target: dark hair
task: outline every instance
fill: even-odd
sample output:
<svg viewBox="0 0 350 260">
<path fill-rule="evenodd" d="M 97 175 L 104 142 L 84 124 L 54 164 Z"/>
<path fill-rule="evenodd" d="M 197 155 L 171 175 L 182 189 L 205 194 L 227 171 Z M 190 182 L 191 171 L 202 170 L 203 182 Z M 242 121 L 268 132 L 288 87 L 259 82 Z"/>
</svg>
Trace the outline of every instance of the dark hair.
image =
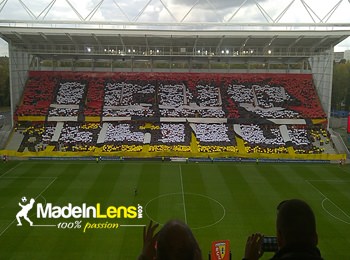
<svg viewBox="0 0 350 260">
<path fill-rule="evenodd" d="M 190 260 L 201 259 L 201 255 L 199 247 L 197 242 L 192 232 L 188 226 L 182 222 L 175 220 L 171 220 L 165 224 L 158 234 L 157 245 L 157 259 L 162 260 L 178 260 Z"/>
<path fill-rule="evenodd" d="M 301 200 L 297 199 L 292 199 L 283 201 L 278 205 L 277 210 L 278 210 L 277 217 L 277 229 L 281 234 L 285 240 L 286 244 L 303 244 L 312 246 L 316 246 L 317 244 L 316 222 L 314 214 L 310 206 L 305 202 Z"/>
</svg>

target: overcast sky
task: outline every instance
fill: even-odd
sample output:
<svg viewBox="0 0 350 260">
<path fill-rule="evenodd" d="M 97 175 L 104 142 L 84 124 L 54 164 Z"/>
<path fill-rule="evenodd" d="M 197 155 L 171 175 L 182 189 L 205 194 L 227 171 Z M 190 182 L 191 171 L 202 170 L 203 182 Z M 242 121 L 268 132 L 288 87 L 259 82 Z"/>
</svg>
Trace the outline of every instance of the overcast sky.
<svg viewBox="0 0 350 260">
<path fill-rule="evenodd" d="M 350 23 L 350 0 L 300 0 L 197 0 L 81 0 L 10 0 L 6 1 L 0 1 L 0 20 L 28 20 L 36 18 L 39 20 L 72 20 L 79 21 L 80 17 L 76 14 L 71 6 L 75 8 L 83 19 L 90 19 L 93 21 L 106 20 L 113 21 L 164 22 L 238 22 L 270 22 L 279 18 L 278 22 L 286 22 L 290 23 L 301 22 L 307 23 L 315 21 L 319 22 L 338 23 Z M 336 46 L 336 51 L 342 51 L 350 49 L 350 39 L 348 39 Z M 4 41 L 0 40 L 0 56 L 8 55 L 7 45 Z M 93 17 L 87 17 L 101 1 L 102 3 Z M 326 15 L 340 2 L 339 5 L 331 17 Z M 46 7 L 53 2 L 52 8 L 47 14 Z M 290 8 L 281 18 L 280 15 L 290 4 Z M 267 16 L 262 14 L 266 10 Z"/>
</svg>

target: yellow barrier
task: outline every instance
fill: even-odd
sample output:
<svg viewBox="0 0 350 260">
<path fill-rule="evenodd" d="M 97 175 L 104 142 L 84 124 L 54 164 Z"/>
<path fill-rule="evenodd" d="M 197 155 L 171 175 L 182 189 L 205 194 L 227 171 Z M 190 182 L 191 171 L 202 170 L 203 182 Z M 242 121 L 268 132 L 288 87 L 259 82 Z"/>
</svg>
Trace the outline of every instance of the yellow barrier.
<svg viewBox="0 0 350 260">
<path fill-rule="evenodd" d="M 312 119 L 312 124 L 315 124 L 313 125 L 318 124 L 323 124 L 327 123 L 327 119 Z"/>
<path fill-rule="evenodd" d="M 44 116 L 18 116 L 18 121 L 29 121 L 42 122 L 46 121 L 46 117 Z"/>
<path fill-rule="evenodd" d="M 101 120 L 101 118 L 97 116 L 85 116 L 85 121 L 88 122 L 100 122 Z"/>
<path fill-rule="evenodd" d="M 132 157 L 140 157 L 144 158 L 159 157 L 209 157 L 214 158 L 233 157 L 237 157 L 267 159 L 289 159 L 312 160 L 324 160 L 337 161 L 346 159 L 346 154 L 293 154 L 295 155 L 287 154 L 278 154 L 256 153 L 227 152 L 195 153 L 190 151 L 190 146 L 187 151 L 174 149 L 174 148 L 163 151 L 152 150 L 152 145 L 148 152 L 142 151 L 141 146 L 134 146 L 134 151 L 129 151 L 127 146 L 123 146 L 122 151 L 112 152 L 102 152 L 101 149 L 96 148 L 95 151 L 77 152 L 63 152 L 47 151 L 47 150 L 39 152 L 19 152 L 7 150 L 0 150 L 0 155 L 4 155 L 16 157 L 69 157 L 94 156 L 109 156 Z"/>
</svg>

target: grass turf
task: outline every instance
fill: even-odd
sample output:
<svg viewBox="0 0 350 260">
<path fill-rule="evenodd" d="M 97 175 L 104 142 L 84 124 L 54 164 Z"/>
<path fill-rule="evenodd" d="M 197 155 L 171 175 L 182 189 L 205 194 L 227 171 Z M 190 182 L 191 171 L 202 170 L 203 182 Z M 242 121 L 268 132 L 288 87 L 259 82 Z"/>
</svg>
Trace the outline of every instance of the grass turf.
<svg viewBox="0 0 350 260">
<path fill-rule="evenodd" d="M 175 218 L 188 222 L 199 242 L 205 260 L 213 240 L 229 239 L 231 243 L 232 259 L 242 259 L 245 242 L 248 235 L 257 231 L 267 235 L 275 235 L 275 208 L 279 201 L 290 198 L 300 198 L 306 200 L 312 207 L 316 214 L 319 237 L 319 245 L 324 259 L 348 259 L 348 249 L 350 245 L 350 167 L 327 164 L 214 163 L 118 162 L 58 162 L 40 161 L 38 162 L 9 162 L 0 164 L 0 259 L 136 259 L 142 247 L 142 227 L 135 226 L 121 227 L 117 229 L 89 229 L 84 234 L 83 229 L 86 223 L 117 223 L 121 225 L 143 225 L 148 223 L 150 219 L 163 224 L 169 219 Z M 82 228 L 60 229 L 56 226 L 50 227 L 30 227 L 26 221 L 22 219 L 23 227 L 17 227 L 15 217 L 20 208 L 18 204 L 22 196 L 37 198 L 37 202 L 65 206 L 69 203 L 76 205 L 101 203 L 102 207 L 125 205 L 143 205 L 143 219 L 80 219 Z M 56 225 L 60 222 L 71 222 L 75 224 L 76 219 L 37 219 L 35 210 L 31 210 L 29 215 L 34 224 L 45 225 L 51 224 Z M 271 253 L 265 253 L 263 259 L 271 258 Z M 133 194 L 136 186 L 139 194 Z"/>
</svg>

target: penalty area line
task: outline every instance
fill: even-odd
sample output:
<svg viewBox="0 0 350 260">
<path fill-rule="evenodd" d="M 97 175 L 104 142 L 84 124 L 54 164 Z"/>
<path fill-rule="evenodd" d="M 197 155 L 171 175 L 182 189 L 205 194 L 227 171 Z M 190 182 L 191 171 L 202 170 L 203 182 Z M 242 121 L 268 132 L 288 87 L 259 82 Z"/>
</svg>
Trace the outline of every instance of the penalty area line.
<svg viewBox="0 0 350 260">
<path fill-rule="evenodd" d="M 1 175 L 0 174 L 0 178 L 2 178 L 9 173 L 15 169 L 20 165 L 23 163 L 21 162 L 19 163 L 13 167 L 9 169 Z"/>
<path fill-rule="evenodd" d="M 47 185 L 46 186 L 35 198 L 36 200 L 40 195 L 41 197 L 43 193 L 56 181 L 57 177 L 56 177 Z M 4 230 L 0 232 L 0 238 L 10 227 L 11 226 L 16 222 L 16 218 L 11 222 L 10 222 Z M 39 225 L 32 225 L 35 226 L 41 226 Z"/>
<path fill-rule="evenodd" d="M 181 165 L 179 163 L 179 172 L 181 183 L 181 190 L 183 203 L 184 215 L 185 220 L 185 224 L 189 224 L 187 222 L 187 217 L 186 206 L 185 201 L 184 188 L 183 184 L 182 171 Z"/>
</svg>

